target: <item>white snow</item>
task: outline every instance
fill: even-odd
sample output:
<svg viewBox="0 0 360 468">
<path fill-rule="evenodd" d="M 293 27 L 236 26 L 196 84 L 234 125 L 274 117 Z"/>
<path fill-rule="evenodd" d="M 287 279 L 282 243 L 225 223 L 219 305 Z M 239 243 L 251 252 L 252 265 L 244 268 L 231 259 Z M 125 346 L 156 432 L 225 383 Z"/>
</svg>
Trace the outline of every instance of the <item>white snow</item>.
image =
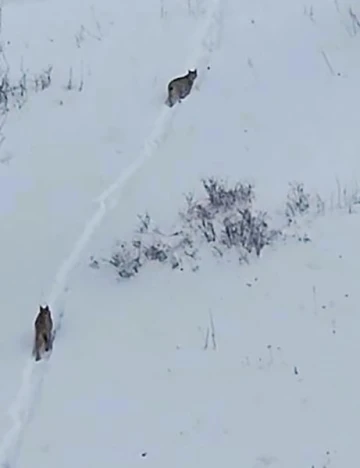
<svg viewBox="0 0 360 468">
<path fill-rule="evenodd" d="M 49 0 L 29 2 L 21 0 L 1 4 L 0 68 L 13 84 L 25 79 L 28 95 L 9 98 L 9 111 L 1 118 L 0 160 L 0 230 L 3 321 L 1 329 L 0 468 L 119 467 L 208 466 L 341 468 L 356 465 L 360 381 L 356 375 L 359 351 L 358 276 L 357 246 L 360 223 L 356 200 L 359 169 L 357 97 L 360 79 L 360 4 L 341 1 L 315 0 L 306 5 L 284 0 L 169 0 L 125 1 Z M 198 272 L 173 270 L 166 265 L 148 265 L 134 278 L 118 281 L 114 268 L 89 269 L 89 257 L 109 256 L 115 241 L 130 239 L 139 214 L 147 211 L 163 230 L 171 229 L 189 191 L 200 195 L 202 176 L 253 182 L 257 196 L 256 204 L 283 227 L 287 185 L 295 179 L 325 201 L 325 210 L 315 216 L 300 216 L 286 237 L 241 266 L 232 256 L 220 261 L 203 254 Z M 48 303 L 53 313 L 56 335 L 52 355 L 36 364 L 32 357 L 33 323 L 39 304 Z M 200 75 L 190 96 L 171 110 L 164 105 L 168 80 L 195 67 Z M 49 72 L 51 81 L 45 90 L 34 90 L 37 81 L 45 80 Z M 298 241 L 305 233 L 310 242 Z"/>
</svg>

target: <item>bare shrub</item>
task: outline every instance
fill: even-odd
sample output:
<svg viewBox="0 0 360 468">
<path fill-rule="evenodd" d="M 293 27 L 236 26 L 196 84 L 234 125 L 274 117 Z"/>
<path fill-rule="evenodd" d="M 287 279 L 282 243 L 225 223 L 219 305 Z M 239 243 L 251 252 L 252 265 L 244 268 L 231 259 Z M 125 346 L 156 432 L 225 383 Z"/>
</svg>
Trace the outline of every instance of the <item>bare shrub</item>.
<svg viewBox="0 0 360 468">
<path fill-rule="evenodd" d="M 118 246 L 117 250 L 112 255 L 108 263 L 113 266 L 117 271 L 120 277 L 125 278 L 129 278 L 137 274 L 142 265 L 140 261 L 140 250 L 138 244 L 137 246 L 135 241 L 132 244 L 122 243 Z"/>
<path fill-rule="evenodd" d="M 203 179 L 203 185 L 208 197 L 209 205 L 216 210 L 229 210 L 236 206 L 250 207 L 255 198 L 253 188 L 250 184 L 246 184 L 238 183 L 232 188 L 227 187 L 223 181 L 218 181 L 212 177 L 207 180 Z"/>
<path fill-rule="evenodd" d="M 232 247 L 241 246 L 250 254 L 254 249 L 258 257 L 262 249 L 272 241 L 276 234 L 274 231 L 269 231 L 267 222 L 265 220 L 265 213 L 261 213 L 253 215 L 249 209 L 247 209 L 241 212 L 240 211 L 224 219 L 224 227 L 222 241 L 228 248 Z"/>
<path fill-rule="evenodd" d="M 228 187 L 224 181 L 218 181 L 211 178 L 202 182 L 207 195 L 207 199 L 200 201 L 195 201 L 192 196 L 187 196 L 187 210 L 181 214 L 182 219 L 194 230 L 200 233 L 203 238 L 209 243 L 216 243 L 216 252 L 222 254 L 225 247 L 229 249 L 235 247 L 240 253 L 240 259 L 246 258 L 246 253 L 250 253 L 254 250 L 259 257 L 263 248 L 271 242 L 277 233 L 269 228 L 266 220 L 266 213 L 256 211 L 253 206 L 255 194 L 251 184 L 238 183 L 233 187 Z"/>
<path fill-rule="evenodd" d="M 285 209 L 285 214 L 287 218 L 289 224 L 291 224 L 294 218 L 305 214 L 309 211 L 310 205 L 310 194 L 305 192 L 303 184 L 296 182 L 290 183 L 290 189 L 288 193 L 287 198 Z"/>
</svg>

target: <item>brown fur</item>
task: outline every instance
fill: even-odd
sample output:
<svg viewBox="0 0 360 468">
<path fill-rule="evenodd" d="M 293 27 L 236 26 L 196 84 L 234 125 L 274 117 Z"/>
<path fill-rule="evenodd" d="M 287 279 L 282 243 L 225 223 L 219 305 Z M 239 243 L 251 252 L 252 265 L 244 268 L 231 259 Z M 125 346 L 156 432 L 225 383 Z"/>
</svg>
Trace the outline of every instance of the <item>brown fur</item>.
<svg viewBox="0 0 360 468">
<path fill-rule="evenodd" d="M 33 353 L 37 362 L 42 358 L 40 354 L 43 349 L 46 352 L 52 349 L 52 334 L 53 322 L 51 317 L 51 313 L 48 304 L 44 307 L 40 306 L 40 310 L 35 320 L 34 327 L 35 325 L 35 335 Z"/>
<path fill-rule="evenodd" d="M 168 87 L 168 98 L 167 96 L 166 104 L 170 107 L 179 102 L 190 94 L 195 80 L 197 77 L 197 71 L 196 69 L 192 71 L 189 69 L 187 74 L 183 76 L 174 79 L 169 82 Z"/>
</svg>

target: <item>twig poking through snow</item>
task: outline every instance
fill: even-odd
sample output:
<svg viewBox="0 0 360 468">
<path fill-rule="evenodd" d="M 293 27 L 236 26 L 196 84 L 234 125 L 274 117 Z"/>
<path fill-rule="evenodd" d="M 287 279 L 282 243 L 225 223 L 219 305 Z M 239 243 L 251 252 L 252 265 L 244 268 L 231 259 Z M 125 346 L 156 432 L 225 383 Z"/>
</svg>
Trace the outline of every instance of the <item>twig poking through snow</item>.
<svg viewBox="0 0 360 468">
<path fill-rule="evenodd" d="M 312 4 L 309 9 L 305 6 L 304 7 L 304 15 L 308 17 L 313 23 L 315 23 L 313 7 Z"/>
<path fill-rule="evenodd" d="M 205 342 L 204 346 L 204 350 L 207 350 L 208 346 L 208 345 L 210 330 L 208 326 L 206 330 Z"/>
<path fill-rule="evenodd" d="M 268 345 L 267 348 L 269 351 L 269 367 L 273 364 L 274 360 L 273 362 L 273 358 L 272 345 Z"/>
<path fill-rule="evenodd" d="M 165 2 L 164 0 L 160 0 L 160 15 L 161 19 L 164 19 L 167 15 L 165 7 Z"/>
<path fill-rule="evenodd" d="M 312 289 L 313 295 L 314 311 L 314 315 L 317 315 L 317 295 L 316 286 L 314 285 Z"/>
<path fill-rule="evenodd" d="M 209 316 L 210 326 L 207 327 L 206 332 L 204 347 L 204 350 L 207 350 L 209 346 L 209 339 L 211 335 L 212 345 L 212 349 L 215 351 L 217 348 L 216 336 L 216 332 L 213 318 L 212 313 L 213 312 L 209 311 Z"/>
<path fill-rule="evenodd" d="M 352 23 L 352 31 L 354 37 L 358 32 L 360 29 L 360 22 L 357 16 L 350 7 L 349 9 L 349 13 Z"/>
<path fill-rule="evenodd" d="M 329 59 L 324 51 L 322 49 L 321 53 L 328 68 L 330 72 L 334 77 L 336 74 L 329 60 Z"/>
<path fill-rule="evenodd" d="M 69 72 L 69 76 L 68 83 L 66 87 L 67 90 L 71 90 L 73 87 L 73 72 L 72 67 L 70 67 Z"/>
<path fill-rule="evenodd" d="M 211 311 L 209 311 L 210 323 L 211 331 L 211 335 L 213 347 L 213 350 L 215 350 L 217 349 L 216 336 L 216 332 L 213 317 Z"/>
<path fill-rule="evenodd" d="M 84 84 L 84 75 L 83 66 L 83 62 L 81 62 L 81 72 L 80 83 L 78 89 L 79 93 L 80 92 L 83 90 Z"/>
<path fill-rule="evenodd" d="M 91 8 L 91 9 L 93 17 L 97 30 L 99 34 L 99 37 L 102 38 L 103 36 L 103 34 L 101 26 L 99 21 L 96 15 L 95 10 L 93 4 Z"/>
</svg>

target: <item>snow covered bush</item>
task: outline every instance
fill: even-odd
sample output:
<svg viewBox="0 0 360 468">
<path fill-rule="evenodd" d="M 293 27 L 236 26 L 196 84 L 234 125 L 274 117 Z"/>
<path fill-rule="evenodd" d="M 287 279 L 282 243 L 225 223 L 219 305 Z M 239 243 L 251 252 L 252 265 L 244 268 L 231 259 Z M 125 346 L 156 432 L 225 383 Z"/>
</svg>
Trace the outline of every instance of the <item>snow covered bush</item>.
<svg viewBox="0 0 360 468">
<path fill-rule="evenodd" d="M 233 186 L 229 186 L 223 181 L 210 178 L 202 181 L 205 197 L 199 200 L 190 195 L 186 197 L 185 209 L 180 212 L 175 222 L 175 229 L 170 233 L 163 232 L 154 224 L 149 214 L 139 217 L 139 224 L 131 241 L 117 243 L 114 251 L 110 258 L 99 261 L 92 259 L 92 266 L 99 267 L 100 262 L 111 265 L 121 278 L 129 278 L 135 276 L 141 268 L 150 262 L 157 262 L 169 265 L 173 269 L 183 269 L 187 266 L 194 271 L 200 267 L 200 253 L 207 251 L 218 257 L 235 254 L 240 262 L 248 261 L 249 255 L 254 254 L 260 256 L 262 250 L 276 239 L 281 231 L 270 228 L 266 213 L 256 210 L 254 206 L 255 194 L 252 185 L 243 183 L 238 183 Z"/>
</svg>

